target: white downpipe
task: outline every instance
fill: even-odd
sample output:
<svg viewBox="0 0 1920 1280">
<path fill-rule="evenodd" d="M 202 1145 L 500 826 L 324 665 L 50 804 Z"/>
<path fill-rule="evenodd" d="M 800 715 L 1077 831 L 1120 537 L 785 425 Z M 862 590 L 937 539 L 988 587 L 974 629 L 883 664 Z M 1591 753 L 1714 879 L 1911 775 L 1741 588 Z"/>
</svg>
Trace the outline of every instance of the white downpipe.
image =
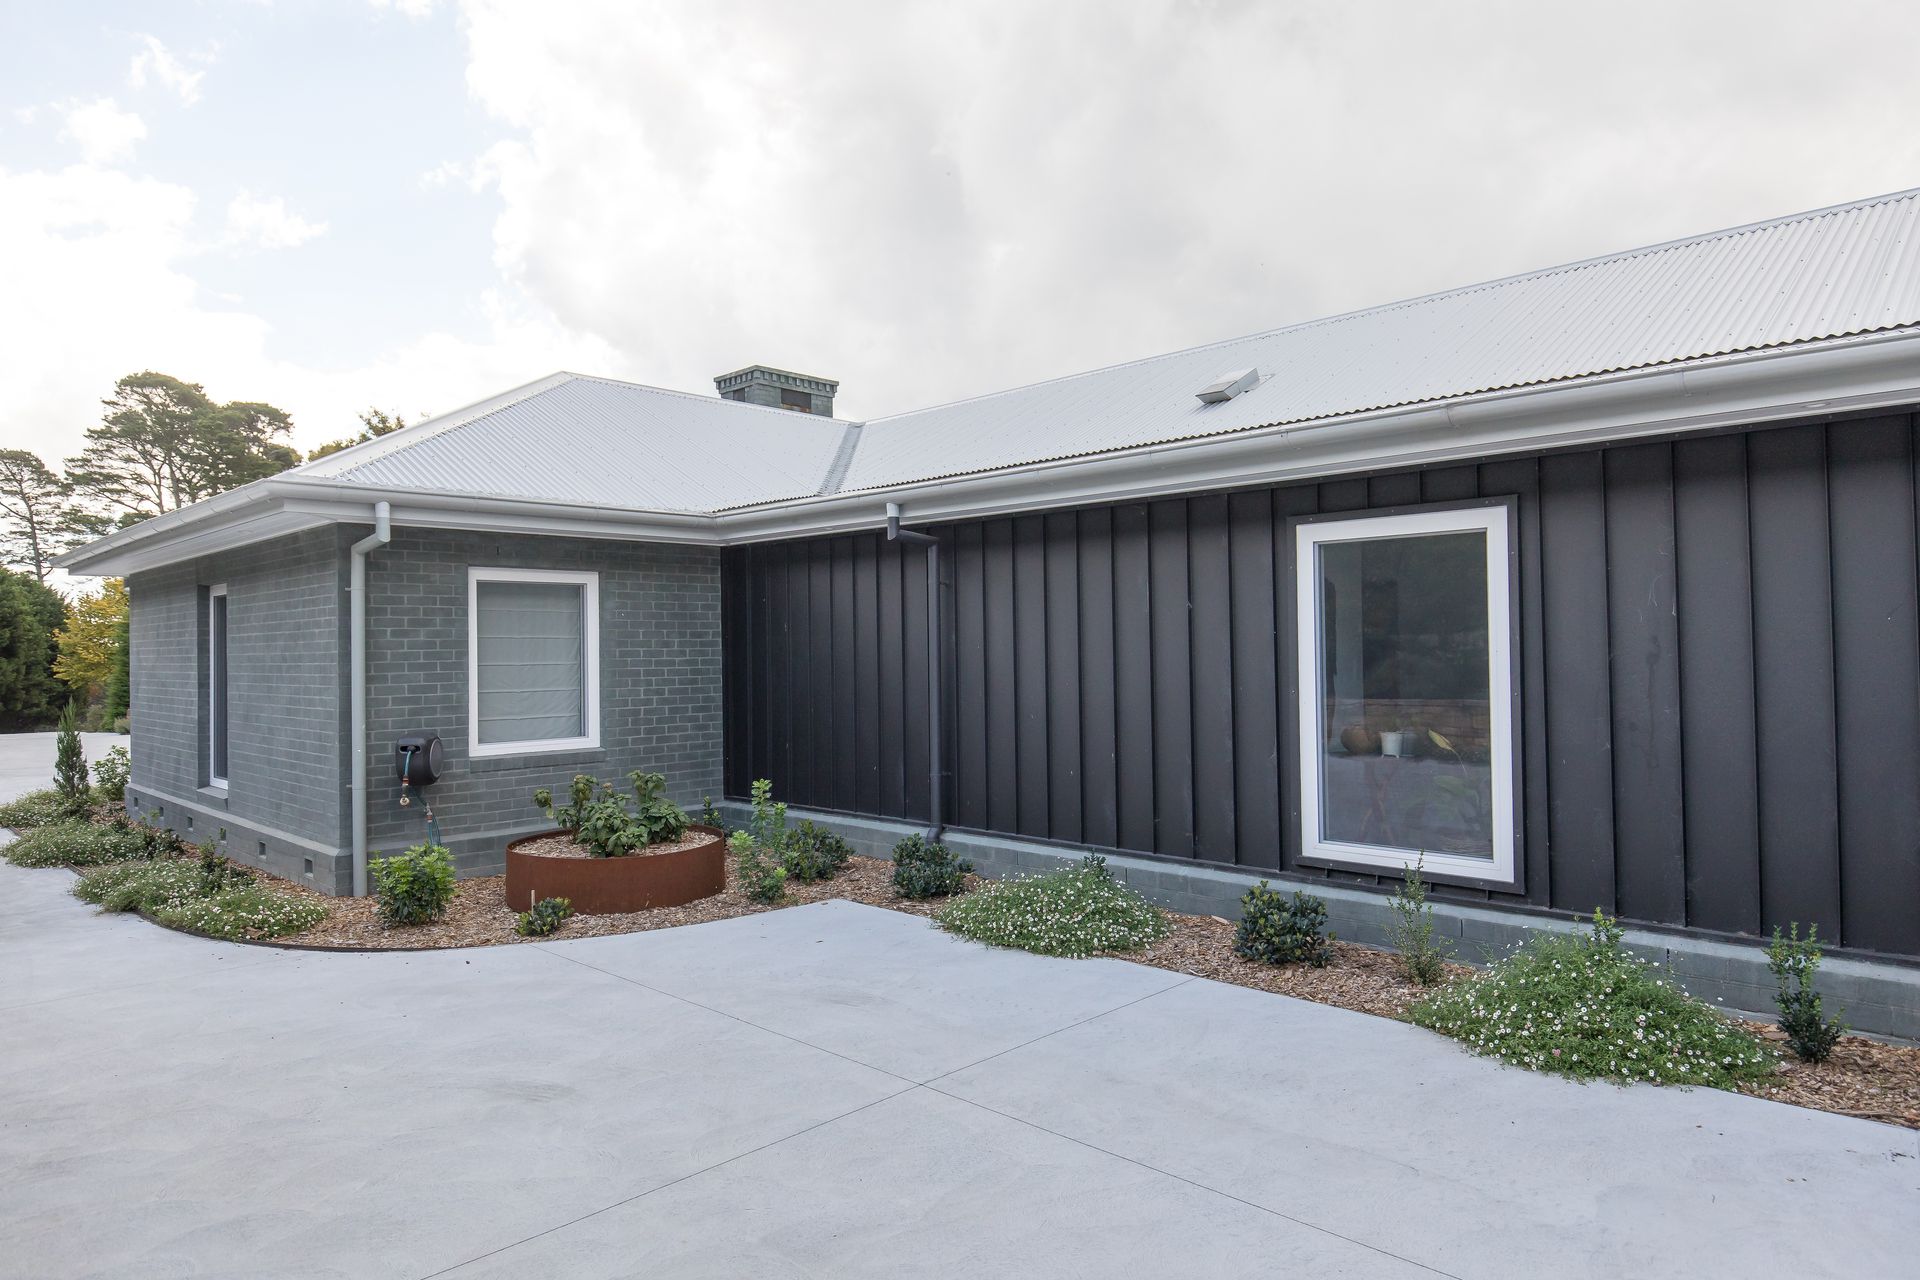
<svg viewBox="0 0 1920 1280">
<path fill-rule="evenodd" d="M 381 500 L 373 506 L 374 532 L 352 545 L 350 560 L 350 729 L 352 744 L 351 778 L 352 876 L 354 897 L 365 896 L 368 891 L 366 713 L 366 609 L 365 605 L 366 553 L 390 542 L 390 503 Z"/>
</svg>

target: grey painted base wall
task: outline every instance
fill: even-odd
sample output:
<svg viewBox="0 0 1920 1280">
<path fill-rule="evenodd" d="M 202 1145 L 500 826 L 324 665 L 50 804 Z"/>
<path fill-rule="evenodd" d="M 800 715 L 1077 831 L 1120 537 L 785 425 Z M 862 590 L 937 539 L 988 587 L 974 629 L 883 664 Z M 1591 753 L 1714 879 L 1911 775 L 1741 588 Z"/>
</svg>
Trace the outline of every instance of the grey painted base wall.
<svg viewBox="0 0 1920 1280">
<path fill-rule="evenodd" d="M 129 787 L 127 807 L 132 814 L 171 831 L 193 844 L 216 843 L 231 860 L 267 870 L 284 878 L 336 896 L 351 892 L 351 852 L 328 847 L 275 827 L 266 826 L 230 812 L 227 800 L 206 789 L 197 790 L 191 798 L 155 791 L 149 788 Z"/>
<path fill-rule="evenodd" d="M 1342 939 L 1370 946 L 1388 946 L 1388 895 L 1326 883 L 1109 854 L 1106 863 L 1115 875 L 1155 903 L 1178 912 L 1238 920 L 1240 897 L 1260 879 L 1301 888 L 1327 901 L 1330 930 Z M 1687 992 L 1731 1010 L 1771 1019 L 1775 986 L 1767 969 L 1765 947 L 1692 936 L 1628 929 L 1625 941 L 1636 953 L 1667 967 Z M 1823 962 L 1818 983 L 1830 1012 L 1839 1012 L 1853 1031 L 1920 1042 L 1920 968 L 1830 956 Z M 1569 932 L 1578 924 L 1453 903 L 1433 903 L 1436 930 L 1452 942 L 1455 959 L 1480 966 L 1540 931 Z M 948 831 L 943 842 L 990 879 L 1044 872 L 1070 865 L 1083 855 L 1074 849 L 960 831 Z M 862 856 L 889 858 L 894 842 L 924 826 L 789 809 L 790 821 L 809 818 L 842 834 Z M 749 809 L 732 800 L 720 806 L 730 825 L 743 824 Z"/>
</svg>

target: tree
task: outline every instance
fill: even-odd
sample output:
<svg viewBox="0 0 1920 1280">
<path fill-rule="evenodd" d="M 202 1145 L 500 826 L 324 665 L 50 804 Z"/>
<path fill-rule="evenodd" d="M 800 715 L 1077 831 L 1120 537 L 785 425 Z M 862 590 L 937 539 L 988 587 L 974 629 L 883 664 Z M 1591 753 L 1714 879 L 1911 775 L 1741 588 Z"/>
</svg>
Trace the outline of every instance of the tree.
<svg viewBox="0 0 1920 1280">
<path fill-rule="evenodd" d="M 69 701 L 59 720 L 56 757 L 55 790 L 59 792 L 69 812 L 76 816 L 84 813 L 91 795 L 89 776 L 82 743 L 77 730 L 74 704 Z"/>
<path fill-rule="evenodd" d="M 116 623 L 114 640 L 115 666 L 106 686 L 105 709 L 110 726 L 130 713 L 130 617 L 124 613 Z"/>
<path fill-rule="evenodd" d="M 66 607 L 60 596 L 29 575 L 0 569 L 0 732 L 41 728 L 56 718 L 67 694 L 52 669 L 55 652 L 53 636 L 65 620 Z"/>
<path fill-rule="evenodd" d="M 4 519 L 4 540 L 0 542 L 0 557 L 6 564 L 33 573 L 37 580 L 44 583 L 52 557 L 66 546 L 72 534 L 68 518 L 70 487 L 33 452 L 17 449 L 0 449 L 0 519 Z"/>
<path fill-rule="evenodd" d="M 358 416 L 363 428 L 355 437 L 336 440 L 322 445 L 309 453 L 307 460 L 313 461 L 367 441 L 381 437 L 404 428 L 408 425 L 403 416 L 396 414 L 390 415 L 377 408 L 370 408 Z"/>
<path fill-rule="evenodd" d="M 128 594 L 123 579 L 107 579 L 95 593 L 82 597 L 71 605 L 65 622 L 56 635 L 58 654 L 54 662 L 54 673 L 83 701 L 90 702 L 112 683 L 121 658 L 128 613 Z"/>
<path fill-rule="evenodd" d="M 85 450 L 67 464 L 68 480 L 77 493 L 107 509 L 93 514 L 96 529 L 135 522 L 284 470 L 298 461 L 298 453 L 276 439 L 291 431 L 291 419 L 283 410 L 257 402 L 214 403 L 200 385 L 148 370 L 119 379 L 100 424 L 88 430 Z"/>
</svg>

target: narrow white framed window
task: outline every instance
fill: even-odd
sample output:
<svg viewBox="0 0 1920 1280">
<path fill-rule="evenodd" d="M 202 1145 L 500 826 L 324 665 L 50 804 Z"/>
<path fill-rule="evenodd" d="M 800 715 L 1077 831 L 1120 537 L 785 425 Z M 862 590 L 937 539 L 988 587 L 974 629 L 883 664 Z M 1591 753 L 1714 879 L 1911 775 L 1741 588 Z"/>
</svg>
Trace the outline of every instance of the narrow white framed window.
<svg viewBox="0 0 1920 1280">
<path fill-rule="evenodd" d="M 208 588 L 207 646 L 206 653 L 206 707 L 208 731 L 208 781 L 210 786 L 225 789 L 228 785 L 229 751 L 228 716 L 229 712 L 228 587 L 218 583 Z"/>
<path fill-rule="evenodd" d="M 1424 857 L 1425 868 L 1439 878 L 1493 887 L 1518 887 L 1510 504 L 1497 503 L 1362 516 L 1303 519 L 1295 525 L 1296 625 L 1302 859 L 1314 864 L 1402 871 Z"/>
<path fill-rule="evenodd" d="M 598 573 L 473 567 L 469 571 L 469 755 L 483 757 L 599 747 Z"/>
</svg>

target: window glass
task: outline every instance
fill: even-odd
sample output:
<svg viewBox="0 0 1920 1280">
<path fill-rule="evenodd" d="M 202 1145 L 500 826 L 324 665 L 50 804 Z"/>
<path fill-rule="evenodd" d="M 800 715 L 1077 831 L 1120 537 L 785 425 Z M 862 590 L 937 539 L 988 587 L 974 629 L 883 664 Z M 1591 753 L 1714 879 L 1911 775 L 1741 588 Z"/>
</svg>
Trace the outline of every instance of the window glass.
<svg viewBox="0 0 1920 1280">
<path fill-rule="evenodd" d="M 208 685 L 209 765 L 210 782 L 224 783 L 228 775 L 228 647 L 227 639 L 228 597 L 223 589 L 217 589 L 209 597 Z"/>
<path fill-rule="evenodd" d="M 577 583 L 484 581 L 475 582 L 475 615 L 477 740 L 481 745 L 582 738 L 588 736 L 586 713 L 585 587 Z"/>
</svg>

